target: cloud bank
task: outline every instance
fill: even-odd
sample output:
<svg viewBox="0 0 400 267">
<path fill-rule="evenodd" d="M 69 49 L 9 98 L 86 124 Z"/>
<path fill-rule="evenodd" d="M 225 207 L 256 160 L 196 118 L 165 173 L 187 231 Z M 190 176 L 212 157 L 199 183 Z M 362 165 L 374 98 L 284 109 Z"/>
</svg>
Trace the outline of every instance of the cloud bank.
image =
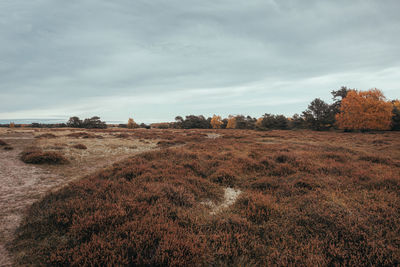
<svg viewBox="0 0 400 267">
<path fill-rule="evenodd" d="M 400 2 L 363 0 L 351 1 L 249 1 L 245 2 L 221 0 L 213 1 L 135 1 L 77 0 L 65 1 L 43 0 L 2 0 L 0 4 L 0 119 L 43 118 L 67 119 L 71 115 L 84 116 L 98 115 L 107 120 L 125 120 L 129 117 L 146 122 L 172 120 L 177 115 L 198 114 L 211 115 L 215 113 L 223 115 L 243 113 L 258 117 L 266 112 L 289 115 L 301 112 L 314 97 L 330 101 L 329 92 L 343 85 L 358 89 L 381 88 L 388 98 L 400 98 Z"/>
</svg>

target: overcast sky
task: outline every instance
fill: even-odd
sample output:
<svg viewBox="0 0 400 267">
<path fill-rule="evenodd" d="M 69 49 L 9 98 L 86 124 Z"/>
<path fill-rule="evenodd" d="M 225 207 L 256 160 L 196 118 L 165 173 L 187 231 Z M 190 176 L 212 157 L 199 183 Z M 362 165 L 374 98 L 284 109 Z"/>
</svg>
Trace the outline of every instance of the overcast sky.
<svg viewBox="0 0 400 267">
<path fill-rule="evenodd" d="M 345 86 L 364 90 L 374 87 L 380 88 L 388 98 L 400 98 L 400 0 L 321 1 L 251 0 L 247 1 L 207 0 L 198 1 L 176 0 L 116 0 L 0 0 L 0 119 L 56 119 L 65 120 L 74 115 L 85 117 L 97 115 L 108 121 L 126 121 L 131 116 L 138 122 L 172 121 L 176 115 L 248 114 L 257 117 L 265 113 L 286 114 L 301 113 L 314 98 L 319 97 L 326 101 L 331 101 L 330 91 Z"/>
</svg>

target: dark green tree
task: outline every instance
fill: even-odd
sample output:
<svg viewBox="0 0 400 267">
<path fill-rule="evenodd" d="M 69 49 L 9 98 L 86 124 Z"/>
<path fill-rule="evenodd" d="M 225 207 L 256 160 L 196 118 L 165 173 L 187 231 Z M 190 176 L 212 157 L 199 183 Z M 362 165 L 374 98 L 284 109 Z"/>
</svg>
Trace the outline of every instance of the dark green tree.
<svg viewBox="0 0 400 267">
<path fill-rule="evenodd" d="M 335 116 L 334 107 L 333 107 L 322 100 L 317 98 L 311 102 L 306 111 L 304 111 L 302 115 L 304 119 L 306 125 L 310 128 L 314 130 L 326 130 L 330 128 L 334 125 L 335 121 Z"/>
<path fill-rule="evenodd" d="M 68 128 L 69 127 L 76 128 L 81 128 L 83 127 L 83 123 L 82 120 L 78 119 L 80 118 L 75 116 L 74 117 L 70 117 L 67 123 Z"/>
<path fill-rule="evenodd" d="M 332 107 L 333 112 L 336 114 L 340 112 L 340 108 L 342 100 L 346 97 L 348 92 L 355 89 L 350 89 L 344 86 L 343 86 L 338 90 L 332 90 L 331 92 L 334 103 L 331 105 Z"/>
</svg>

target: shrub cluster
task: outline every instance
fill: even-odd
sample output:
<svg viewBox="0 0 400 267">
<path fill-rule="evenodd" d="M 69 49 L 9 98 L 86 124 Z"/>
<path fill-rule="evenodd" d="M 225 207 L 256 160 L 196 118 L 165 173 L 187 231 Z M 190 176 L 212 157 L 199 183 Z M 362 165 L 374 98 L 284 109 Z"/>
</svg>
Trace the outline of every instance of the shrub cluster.
<svg viewBox="0 0 400 267">
<path fill-rule="evenodd" d="M 84 132 L 75 132 L 73 133 L 67 134 L 68 137 L 79 138 L 87 139 L 90 138 L 100 138 L 101 140 L 102 136 L 93 134 L 92 133 Z"/>
<path fill-rule="evenodd" d="M 72 146 L 72 147 L 76 149 L 80 149 L 84 150 L 87 149 L 87 146 L 83 144 L 76 144 Z"/>
<path fill-rule="evenodd" d="M 34 147 L 32 147 L 25 150 L 21 153 L 20 158 L 23 162 L 33 164 L 64 164 L 68 163 L 68 161 L 60 152 L 48 151 L 42 151 L 41 149 Z"/>
<path fill-rule="evenodd" d="M 100 117 L 96 116 L 89 118 L 84 119 L 83 122 L 79 117 L 73 116 L 75 117 L 71 117 L 66 124 L 67 127 L 78 128 L 98 129 L 103 129 L 107 128 L 107 127 L 106 123 L 100 120 Z"/>
<path fill-rule="evenodd" d="M 43 133 L 45 134 L 41 134 L 35 137 L 36 138 L 56 138 L 57 136 L 51 133 Z"/>
<path fill-rule="evenodd" d="M 0 139 L 0 146 L 7 146 L 8 144 L 4 141 Z"/>
</svg>

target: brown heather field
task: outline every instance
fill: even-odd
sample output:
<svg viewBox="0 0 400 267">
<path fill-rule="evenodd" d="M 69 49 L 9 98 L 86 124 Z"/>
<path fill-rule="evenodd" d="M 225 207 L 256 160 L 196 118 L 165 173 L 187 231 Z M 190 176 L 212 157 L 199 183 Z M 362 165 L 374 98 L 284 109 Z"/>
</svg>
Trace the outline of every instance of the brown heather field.
<svg viewBox="0 0 400 267">
<path fill-rule="evenodd" d="M 274 266 L 330 266 L 341 265 L 364 266 L 395 266 L 400 264 L 400 132 L 356 133 L 300 131 L 196 130 L 126 130 L 121 129 L 91 130 L 56 129 L 51 130 L 19 129 L 0 132 L 0 139 L 15 149 L 0 151 L 0 168 L 1 190 L 0 243 L 5 244 L 15 265 L 82 266 Z M 39 162 L 23 163 L 20 158 L 27 153 Z M 63 157 L 62 164 L 51 160 L 39 165 L 42 158 Z M 7 252 L 0 245 L 0 255 Z"/>
</svg>

